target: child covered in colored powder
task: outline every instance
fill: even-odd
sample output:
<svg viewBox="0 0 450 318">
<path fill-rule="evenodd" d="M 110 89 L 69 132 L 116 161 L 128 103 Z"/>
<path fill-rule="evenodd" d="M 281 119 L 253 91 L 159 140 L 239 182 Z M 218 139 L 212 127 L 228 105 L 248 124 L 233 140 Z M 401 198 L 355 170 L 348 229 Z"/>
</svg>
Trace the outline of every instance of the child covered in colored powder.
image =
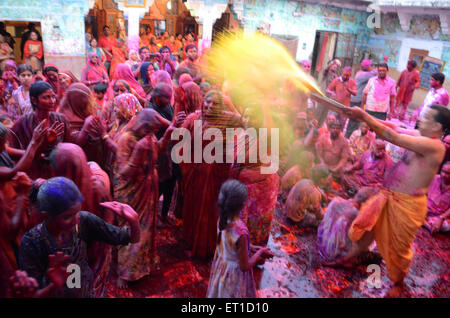
<svg viewBox="0 0 450 318">
<path fill-rule="evenodd" d="M 219 215 L 218 234 L 218 243 L 211 268 L 211 272 L 207 294 L 207 298 L 256 298 L 256 289 L 252 270 L 255 265 L 264 263 L 264 259 L 274 257 L 268 248 L 250 245 L 249 231 L 244 223 L 239 216 L 247 198 L 247 189 L 244 184 L 236 180 L 228 180 L 221 187 L 218 200 Z"/>
<path fill-rule="evenodd" d="M 107 86 L 103 83 L 98 83 L 93 87 L 95 97 L 96 105 L 96 112 L 98 116 L 101 116 L 104 108 L 105 106 L 106 98 L 104 98 L 107 90 Z"/>
</svg>

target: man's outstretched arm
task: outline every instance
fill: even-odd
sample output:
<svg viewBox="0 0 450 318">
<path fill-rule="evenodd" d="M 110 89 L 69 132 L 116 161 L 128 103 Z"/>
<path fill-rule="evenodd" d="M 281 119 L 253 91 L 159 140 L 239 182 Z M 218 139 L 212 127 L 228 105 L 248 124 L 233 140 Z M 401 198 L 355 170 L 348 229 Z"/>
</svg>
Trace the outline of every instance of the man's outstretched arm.
<svg viewBox="0 0 450 318">
<path fill-rule="evenodd" d="M 353 119 L 366 122 L 371 129 L 381 138 L 391 143 L 423 155 L 440 152 L 442 151 L 440 144 L 430 142 L 430 138 L 419 136 L 412 136 L 398 133 L 393 129 L 382 123 L 359 108 L 350 108 L 344 111 L 345 114 Z"/>
</svg>

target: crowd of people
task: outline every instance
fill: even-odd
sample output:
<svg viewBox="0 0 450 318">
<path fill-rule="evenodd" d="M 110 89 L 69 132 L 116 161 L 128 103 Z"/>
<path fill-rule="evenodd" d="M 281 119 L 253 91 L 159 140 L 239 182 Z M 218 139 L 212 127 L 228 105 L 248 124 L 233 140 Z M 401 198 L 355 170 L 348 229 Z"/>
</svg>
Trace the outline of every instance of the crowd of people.
<svg viewBox="0 0 450 318">
<path fill-rule="evenodd" d="M 262 162 L 173 162 L 171 133 L 181 126 L 193 134 L 199 120 L 202 133 L 211 128 L 224 132 L 229 128 L 244 128 L 254 125 L 251 118 L 245 118 L 245 105 L 237 105 L 223 83 L 210 80 L 202 62 L 207 51 L 199 57 L 193 35 L 155 37 L 149 29 L 142 35 L 139 51 L 128 50 L 125 42 L 110 35 L 109 27 L 105 26 L 100 40 L 90 37 L 86 64 L 79 80 L 68 70 L 60 70 L 56 65 L 44 64 L 39 73 L 39 34 L 31 30 L 25 43 L 23 64 L 17 65 L 13 58 L 5 61 L 0 82 L 0 291 L 1 297 L 102 297 L 105 293 L 105 282 L 112 267 L 120 289 L 150 274 L 157 263 L 158 228 L 173 226 L 182 233 L 187 257 L 213 260 L 207 297 L 257 297 L 252 268 L 274 256 L 267 247 L 277 201 L 281 202 L 286 221 L 301 227 L 318 227 L 317 246 L 324 265 L 352 267 L 359 262 L 381 258 L 373 249 L 374 238 L 394 284 L 393 293 L 404 290 L 403 279 L 408 271 L 412 256 L 411 244 L 419 227 L 423 225 L 432 233 L 450 231 L 450 136 L 446 134 L 450 126 L 449 96 L 443 87 L 445 76 L 439 72 L 431 75 L 431 88 L 422 106 L 407 121 L 405 113 L 420 79 L 412 60 L 396 84 L 388 75 L 389 67 L 384 62 L 373 68 L 370 60 L 364 60 L 353 80 L 351 68 L 333 59 L 323 73 L 323 92 L 346 107 L 346 111 L 330 111 L 307 94 L 299 94 L 292 107 L 296 115 L 292 120 L 296 140 L 281 158 L 280 171 L 269 174 L 261 173 Z M 68 264 L 78 264 L 81 274 L 81 288 L 69 288 L 66 284 Z M 310 61 L 301 61 L 300 67 L 309 74 Z M 417 131 L 411 128 L 412 121 L 417 121 Z M 209 146 L 205 140 L 200 151 Z"/>
</svg>

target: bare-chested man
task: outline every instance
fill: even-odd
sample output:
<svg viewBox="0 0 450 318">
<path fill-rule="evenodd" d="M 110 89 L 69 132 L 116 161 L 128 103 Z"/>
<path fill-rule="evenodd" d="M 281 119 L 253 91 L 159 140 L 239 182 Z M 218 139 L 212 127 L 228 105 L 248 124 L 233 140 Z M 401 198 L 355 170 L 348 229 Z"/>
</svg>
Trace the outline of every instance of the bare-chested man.
<svg viewBox="0 0 450 318">
<path fill-rule="evenodd" d="M 423 223 L 427 213 L 427 199 L 426 194 L 431 183 L 438 170 L 444 156 L 445 149 L 441 141 L 444 131 L 450 127 L 450 110 L 440 105 L 433 105 L 421 115 L 419 130 L 406 130 L 376 119 L 359 108 L 346 109 L 342 111 L 353 119 L 366 122 L 373 131 L 380 137 L 407 150 L 403 158 L 388 171 L 384 175 L 383 187 L 379 194 L 369 200 L 354 221 L 348 233 L 352 241 L 357 241 L 361 251 L 371 243 L 374 237 L 381 254 L 386 263 L 389 277 L 395 283 L 386 296 L 391 297 L 400 297 L 404 290 L 404 278 L 409 270 L 413 254 L 412 243 L 419 228 Z"/>
</svg>

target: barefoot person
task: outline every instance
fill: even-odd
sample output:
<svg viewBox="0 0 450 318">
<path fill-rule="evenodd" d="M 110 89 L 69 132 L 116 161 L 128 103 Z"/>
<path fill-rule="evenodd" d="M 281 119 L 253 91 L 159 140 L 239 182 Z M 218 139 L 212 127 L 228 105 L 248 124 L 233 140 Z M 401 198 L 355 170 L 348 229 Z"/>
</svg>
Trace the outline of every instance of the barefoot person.
<svg viewBox="0 0 450 318">
<path fill-rule="evenodd" d="M 403 158 L 384 174 L 383 189 L 366 203 L 353 223 L 349 231 L 349 236 L 352 241 L 365 240 L 369 243 L 371 242 L 370 236 L 374 234 L 378 249 L 386 263 L 389 277 L 395 283 L 386 296 L 391 297 L 400 297 L 405 289 L 404 279 L 409 270 L 413 255 L 412 244 L 419 228 L 424 222 L 427 212 L 427 193 L 430 185 L 439 168 L 445 153 L 445 149 L 441 141 L 444 131 L 450 127 L 450 110 L 440 105 L 432 105 L 422 113 L 418 130 L 410 130 L 400 129 L 393 125 L 378 120 L 358 108 L 345 109 L 341 110 L 354 119 L 366 122 L 371 129 L 380 137 L 394 144 L 407 149 Z"/>
</svg>

